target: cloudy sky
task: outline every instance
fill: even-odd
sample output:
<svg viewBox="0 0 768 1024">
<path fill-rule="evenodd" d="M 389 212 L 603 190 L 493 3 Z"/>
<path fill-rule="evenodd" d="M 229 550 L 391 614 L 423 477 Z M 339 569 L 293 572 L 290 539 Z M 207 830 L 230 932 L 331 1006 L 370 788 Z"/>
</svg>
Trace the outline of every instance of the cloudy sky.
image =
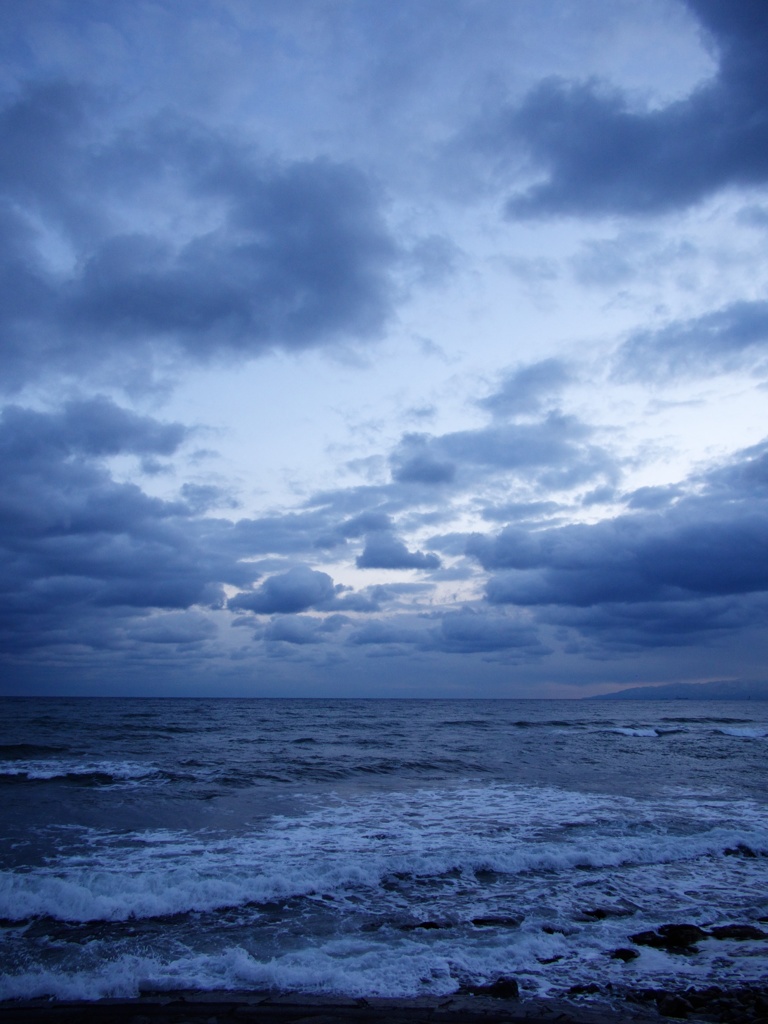
<svg viewBox="0 0 768 1024">
<path fill-rule="evenodd" d="M 0 462 L 1 692 L 341 696 L 581 696 L 649 683 L 763 679 L 768 651 L 768 75 L 768 4 L 755 0 L 17 0 L 0 5 L 0 308 L 2 344 Z"/>
</svg>

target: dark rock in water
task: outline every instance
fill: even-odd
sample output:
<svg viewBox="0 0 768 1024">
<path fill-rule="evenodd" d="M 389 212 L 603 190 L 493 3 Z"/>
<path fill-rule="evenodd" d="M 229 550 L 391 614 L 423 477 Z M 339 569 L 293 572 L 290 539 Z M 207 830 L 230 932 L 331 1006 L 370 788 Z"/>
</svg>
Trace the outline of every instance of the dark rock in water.
<svg viewBox="0 0 768 1024">
<path fill-rule="evenodd" d="M 407 924 L 401 926 L 402 929 L 407 931 L 419 929 L 429 930 L 450 928 L 452 926 L 450 922 L 439 922 L 430 920 L 420 922 Z"/>
<path fill-rule="evenodd" d="M 662 937 L 654 931 L 650 930 L 637 933 L 630 936 L 630 940 L 640 945 L 659 947 L 663 944 Z"/>
<path fill-rule="evenodd" d="M 702 990 L 690 988 L 686 991 L 685 996 L 694 1008 L 699 1009 L 707 1006 L 724 995 L 723 990 L 717 986 L 711 986 Z"/>
<path fill-rule="evenodd" d="M 675 994 L 670 994 L 664 996 L 658 1003 L 658 1010 L 661 1015 L 674 1018 L 687 1018 L 689 1012 L 693 1011 L 693 1007 L 689 1001 L 681 995 Z"/>
<path fill-rule="evenodd" d="M 519 986 L 517 981 L 512 978 L 501 977 L 488 988 L 487 994 L 497 998 L 517 998 L 519 995 Z"/>
<path fill-rule="evenodd" d="M 600 993 L 601 989 L 599 985 L 595 983 L 590 983 L 586 984 L 578 984 L 571 986 L 568 990 L 568 995 L 579 995 L 586 994 L 591 995 Z"/>
<path fill-rule="evenodd" d="M 492 883 L 498 880 L 500 876 L 498 873 L 490 869 L 480 868 L 475 871 L 475 876 L 479 883 Z"/>
<path fill-rule="evenodd" d="M 761 939 L 768 938 L 768 934 L 760 929 L 752 925 L 740 925 L 735 924 L 731 925 L 718 926 L 711 929 L 710 934 L 717 939 L 721 940 L 730 939 L 740 940 Z"/>
<path fill-rule="evenodd" d="M 492 983 L 488 985 L 467 987 L 466 991 L 474 995 L 486 996 L 494 998 L 509 999 L 518 998 L 519 994 L 519 989 L 518 982 L 513 978 L 502 976 Z"/>
<path fill-rule="evenodd" d="M 688 924 L 669 924 L 660 927 L 658 930 L 660 935 L 664 938 L 668 945 L 679 946 L 684 946 L 691 945 L 697 941 L 706 938 L 708 933 L 696 925 Z"/>
<path fill-rule="evenodd" d="M 667 994 L 664 990 L 659 990 L 651 988 L 631 991 L 627 993 L 627 997 L 632 1001 L 644 1002 L 657 1001 Z"/>
<path fill-rule="evenodd" d="M 665 950 L 669 952 L 694 952 L 696 942 L 707 937 L 708 933 L 697 926 L 690 924 L 670 924 L 659 927 L 658 931 L 644 931 L 630 936 L 630 940 L 637 944 Z"/>
<path fill-rule="evenodd" d="M 692 1013 L 696 1020 L 716 1021 L 722 1024 L 764 1024 L 768 1019 L 768 990 L 762 985 L 746 985 L 728 991 L 714 985 L 704 989 L 690 987 L 683 992 L 667 991 L 655 989 L 629 990 L 624 993 L 627 1002 L 656 1002 L 659 1014 L 666 1017 L 684 1019 Z"/>
<path fill-rule="evenodd" d="M 617 948 L 610 953 L 611 959 L 619 959 L 625 962 L 625 963 L 635 959 L 639 956 L 639 952 L 637 950 L 630 948 Z"/>
<path fill-rule="evenodd" d="M 584 910 L 581 912 L 584 917 L 596 920 L 602 920 L 608 918 L 619 918 L 633 916 L 636 912 L 634 909 L 622 907 L 598 907 Z"/>
<path fill-rule="evenodd" d="M 747 858 L 757 858 L 757 853 L 745 843 L 739 843 L 735 848 L 726 848 L 723 853 L 728 856 L 741 856 Z"/>
<path fill-rule="evenodd" d="M 514 928 L 520 926 L 521 920 L 513 917 L 497 916 L 488 916 L 486 917 L 479 917 L 471 919 L 471 923 L 476 927 L 507 927 Z"/>
<path fill-rule="evenodd" d="M 553 963 L 558 962 L 563 959 L 563 955 L 557 955 L 547 958 L 537 957 L 538 962 L 544 965 Z"/>
<path fill-rule="evenodd" d="M 498 998 L 517 998 L 519 995 L 519 988 L 518 983 L 515 979 L 502 977 L 488 987 L 488 995 Z"/>
<path fill-rule="evenodd" d="M 581 911 L 581 917 L 583 917 L 598 920 L 602 920 L 609 916 L 608 911 L 604 908 L 595 908 Z"/>
</svg>

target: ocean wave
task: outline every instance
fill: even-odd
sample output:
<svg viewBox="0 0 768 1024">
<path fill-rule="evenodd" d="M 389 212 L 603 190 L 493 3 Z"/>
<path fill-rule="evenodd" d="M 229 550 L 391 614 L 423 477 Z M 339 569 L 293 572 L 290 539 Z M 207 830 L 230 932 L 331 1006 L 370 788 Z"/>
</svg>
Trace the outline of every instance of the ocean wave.
<svg viewBox="0 0 768 1024">
<path fill-rule="evenodd" d="M 81 762 L 64 761 L 60 759 L 19 759 L 10 761 L 0 762 L 0 784 L 4 783 L 66 781 L 85 786 L 92 785 L 111 785 L 129 783 L 150 779 L 157 780 L 162 774 L 158 768 L 150 765 L 125 762 L 101 761 Z"/>
<path fill-rule="evenodd" d="M 616 734 L 631 737 L 657 737 L 661 734 L 655 727 L 645 726 L 616 726 L 603 730 L 598 730 L 603 732 Z"/>
<path fill-rule="evenodd" d="M 703 807 L 673 799 L 651 805 L 626 798 L 596 798 L 554 790 L 534 791 L 488 787 L 445 792 L 421 791 L 337 802 L 294 818 L 274 817 L 263 828 L 233 836 L 214 833 L 157 831 L 120 836 L 91 832 L 67 855 L 26 871 L 0 873 L 0 917 L 18 921 L 44 917 L 67 921 L 122 921 L 250 905 L 326 892 L 338 898 L 365 889 L 368 900 L 383 899 L 382 884 L 400 876 L 435 885 L 441 879 L 461 876 L 466 889 L 487 871 L 511 878 L 545 874 L 557 877 L 560 885 L 575 885 L 574 872 L 609 870 L 629 865 L 691 864 L 697 877 L 703 857 L 722 862 L 729 871 L 737 860 L 724 852 L 742 846 L 758 851 L 768 849 L 768 833 L 753 805 L 727 805 L 728 821 L 721 803 Z M 741 871 L 764 871 L 761 857 L 738 864 Z"/>
<path fill-rule="evenodd" d="M 47 755 L 59 754 L 69 749 L 66 745 L 52 745 L 28 743 L 11 743 L 9 744 L 0 744 L 0 759 L 28 759 L 34 757 L 43 757 Z"/>
<path fill-rule="evenodd" d="M 449 727 L 453 728 L 457 727 L 485 728 L 489 728 L 496 725 L 495 721 L 484 719 L 473 719 L 469 718 L 460 720 L 453 719 L 445 720 L 438 724 L 442 727 Z"/>
<path fill-rule="evenodd" d="M 238 945 L 215 952 L 201 953 L 189 952 L 167 959 L 146 953 L 114 956 L 87 969 L 66 971 L 30 970 L 0 979 L 0 999 L 51 997 L 68 1000 L 93 1000 L 105 998 L 134 998 L 143 992 L 232 990 L 301 992 L 314 994 L 405 998 L 421 995 L 449 995 L 457 990 L 459 982 L 451 971 L 456 969 L 448 956 L 409 943 L 402 948 L 386 949 L 372 939 L 338 938 L 311 948 L 261 960 Z M 499 956 L 489 957 L 491 969 Z"/>
<path fill-rule="evenodd" d="M 610 728 L 605 728 L 594 730 L 599 733 L 619 735 L 628 737 L 649 738 L 687 734 L 691 731 L 681 725 L 655 726 L 614 726 Z"/>
<path fill-rule="evenodd" d="M 763 977 L 768 966 L 764 953 L 751 957 L 748 966 L 725 962 L 716 949 L 703 949 L 695 957 L 671 957 L 649 949 L 628 966 L 609 958 L 600 929 L 592 927 L 572 937 L 543 933 L 540 929 L 516 932 L 514 944 L 504 938 L 467 939 L 442 931 L 382 939 L 378 935 L 338 934 L 318 938 L 313 943 L 285 950 L 261 952 L 230 942 L 203 951 L 178 941 L 163 949 L 123 940 L 118 947 L 96 940 L 77 950 L 65 967 L 29 967 L 0 977 L 0 1000 L 54 997 L 69 1000 L 130 998 L 149 993 L 195 991 L 285 992 L 358 998 L 409 998 L 421 996 L 449 996 L 464 986 L 489 984 L 503 974 L 518 979 L 522 997 L 561 995 L 572 985 L 596 981 L 604 987 L 629 983 L 634 987 L 681 987 L 716 976 L 720 986 Z"/>
<path fill-rule="evenodd" d="M 537 721 L 522 719 L 511 723 L 515 728 L 526 729 L 532 728 L 547 729 L 577 729 L 584 728 L 588 723 L 563 720 L 555 720 Z"/>
<path fill-rule="evenodd" d="M 686 724 L 708 724 L 712 723 L 717 724 L 748 724 L 754 720 L 750 719 L 727 717 L 699 716 L 692 717 L 683 716 L 662 716 L 659 720 Z"/>
<path fill-rule="evenodd" d="M 764 726 L 752 725 L 750 726 L 724 726 L 712 731 L 717 734 L 748 739 L 763 739 L 768 737 L 768 727 Z"/>
</svg>

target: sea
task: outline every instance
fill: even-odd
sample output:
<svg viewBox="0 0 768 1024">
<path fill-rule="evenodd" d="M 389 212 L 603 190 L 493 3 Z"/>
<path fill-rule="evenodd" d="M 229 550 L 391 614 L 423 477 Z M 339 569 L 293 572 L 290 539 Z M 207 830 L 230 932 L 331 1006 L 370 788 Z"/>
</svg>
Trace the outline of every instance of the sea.
<svg viewBox="0 0 768 1024">
<path fill-rule="evenodd" d="M 3 698 L 0 709 L 0 999 L 92 999 L 184 990 L 249 990 L 371 997 L 445 996 L 513 976 L 523 997 L 560 996 L 576 985 L 622 988 L 740 985 L 768 977 L 768 940 L 709 937 L 682 952 L 636 944 L 631 936 L 670 923 L 693 923 L 704 929 L 738 923 L 768 928 L 768 701 L 427 700 Z M 618 948 L 639 953 L 627 962 L 613 955 Z"/>
</svg>

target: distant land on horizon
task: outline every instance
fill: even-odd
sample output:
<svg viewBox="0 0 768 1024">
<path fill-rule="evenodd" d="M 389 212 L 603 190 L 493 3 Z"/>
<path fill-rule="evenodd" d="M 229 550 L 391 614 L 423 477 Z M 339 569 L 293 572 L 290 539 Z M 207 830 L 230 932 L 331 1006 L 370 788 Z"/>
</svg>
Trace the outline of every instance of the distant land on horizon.
<svg viewBox="0 0 768 1024">
<path fill-rule="evenodd" d="M 610 700 L 623 699 L 635 700 L 682 699 L 715 699 L 719 700 L 768 699 L 768 684 L 755 682 L 727 681 L 714 681 L 705 683 L 678 683 L 635 687 L 589 697 L 584 699 L 606 699 Z"/>
</svg>

